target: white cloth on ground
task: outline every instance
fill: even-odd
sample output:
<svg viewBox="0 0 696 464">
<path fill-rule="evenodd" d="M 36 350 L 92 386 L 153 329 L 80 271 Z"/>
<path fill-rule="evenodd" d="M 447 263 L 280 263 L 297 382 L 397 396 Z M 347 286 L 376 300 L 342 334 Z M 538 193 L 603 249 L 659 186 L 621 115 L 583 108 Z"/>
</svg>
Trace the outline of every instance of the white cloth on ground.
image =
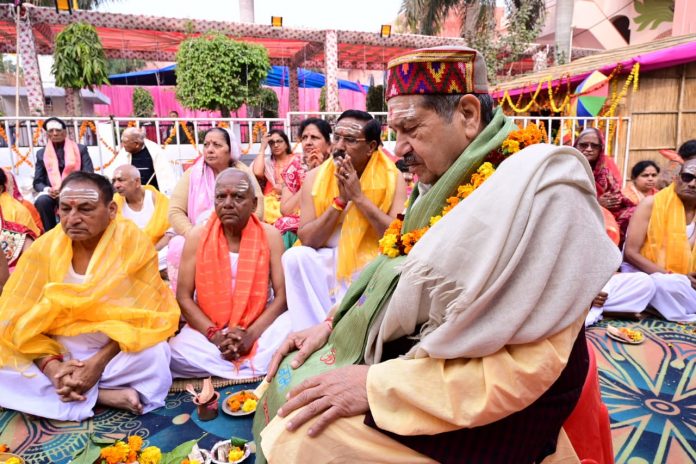
<svg viewBox="0 0 696 464">
<path fill-rule="evenodd" d="M 693 288 L 687 276 L 680 274 L 672 274 L 654 273 L 649 275 L 655 286 L 655 292 L 648 304 L 654 308 L 667 320 L 675 322 L 696 322 L 696 289 Z M 621 269 L 621 273 L 636 273 L 645 274 L 634 266 L 627 262 L 622 262 Z"/>
<path fill-rule="evenodd" d="M 648 275 L 644 273 L 616 273 L 611 278 L 603 288 L 602 291 L 607 293 L 607 298 L 603 307 L 591 307 L 585 321 L 585 326 L 587 327 L 596 323 L 603 318 L 602 314 L 605 312 L 628 313 L 638 313 L 644 310 L 655 294 L 655 285 L 653 279 Z"/>
<path fill-rule="evenodd" d="M 141 230 L 146 227 L 155 211 L 154 197 L 152 191 L 145 189 L 144 192 L 144 197 L 142 207 L 140 211 L 136 211 L 130 208 L 127 201 L 124 201 L 122 211 L 123 217 L 132 220 Z"/>
<path fill-rule="evenodd" d="M 84 394 L 86 400 L 78 402 L 62 402 L 50 380 L 33 364 L 23 373 L 8 368 L 0 369 L 0 406 L 53 420 L 80 421 L 93 416 L 93 409 L 97 401 L 99 389 L 115 389 L 132 388 L 138 392 L 145 413 L 163 406 L 172 381 L 171 373 L 166 368 L 170 359 L 169 346 L 165 341 L 137 353 L 120 352 L 107 365 L 98 383 Z M 91 333 L 68 337 L 56 337 L 56 340 L 64 346 L 69 354 L 65 359 L 75 359 L 86 360 L 98 352 L 109 340 L 107 336 L 101 333 Z"/>
</svg>

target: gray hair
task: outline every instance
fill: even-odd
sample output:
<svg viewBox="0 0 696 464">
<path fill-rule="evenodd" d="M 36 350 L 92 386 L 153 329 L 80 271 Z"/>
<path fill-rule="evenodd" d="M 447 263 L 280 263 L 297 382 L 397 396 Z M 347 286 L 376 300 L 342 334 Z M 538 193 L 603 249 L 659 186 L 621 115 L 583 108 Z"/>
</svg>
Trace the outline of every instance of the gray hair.
<svg viewBox="0 0 696 464">
<path fill-rule="evenodd" d="M 433 110 L 442 118 L 451 121 L 452 116 L 458 105 L 460 100 L 465 95 L 461 94 L 455 94 L 429 95 L 422 95 L 423 99 L 419 99 L 420 106 Z M 484 127 L 488 125 L 493 118 L 494 106 L 494 102 L 492 98 L 489 94 L 471 94 L 479 101 L 481 108 L 481 122 Z"/>
<path fill-rule="evenodd" d="M 136 141 L 142 143 L 144 143 L 145 137 L 144 133 L 139 129 L 134 127 L 130 127 L 123 130 L 122 134 L 122 138 L 125 137 L 132 138 Z"/>
</svg>

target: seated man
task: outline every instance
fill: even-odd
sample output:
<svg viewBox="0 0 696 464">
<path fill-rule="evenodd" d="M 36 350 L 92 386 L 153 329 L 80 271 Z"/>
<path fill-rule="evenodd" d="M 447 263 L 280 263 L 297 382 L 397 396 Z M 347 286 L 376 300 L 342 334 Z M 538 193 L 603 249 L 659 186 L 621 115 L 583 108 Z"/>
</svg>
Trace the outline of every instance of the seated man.
<svg viewBox="0 0 696 464">
<path fill-rule="evenodd" d="M 255 214 L 257 199 L 251 177 L 243 171 L 229 167 L 219 174 L 215 183 L 215 214 L 203 225 L 195 227 L 187 237 L 182 256 L 177 291 L 177 297 L 187 324 L 170 342 L 172 354 L 171 367 L 173 376 L 188 378 L 215 376 L 231 379 L 246 379 L 265 374 L 272 355 L 290 330 L 290 322 L 286 312 L 286 303 L 281 258 L 284 247 L 280 234 L 273 226 L 259 221 Z"/>
<path fill-rule="evenodd" d="M 624 254 L 625 263 L 621 266 L 624 272 L 642 272 L 649 275 L 655 287 L 655 293 L 649 303 L 667 320 L 678 322 L 696 322 L 696 157 L 685 160 L 677 177 L 672 184 L 655 195 L 644 199 L 638 206 L 629 226 Z"/>
<path fill-rule="evenodd" d="M 604 232 L 588 161 L 573 148 L 536 144 L 505 160 L 481 186 L 451 209 L 450 197 L 473 187 L 490 166 L 482 164 L 489 156 L 499 159 L 499 149 L 515 126 L 494 104 L 487 92 L 485 60 L 477 51 L 459 46 L 420 50 L 391 60 L 387 73 L 388 122 L 397 134 L 396 152 L 419 178 L 399 232 L 390 226 L 389 237 L 419 230 L 413 249 L 378 256 L 352 285 L 332 320 L 289 336 L 268 370 L 273 382 L 262 398 L 253 422 L 258 462 L 305 462 L 310 455 L 313 463 L 334 462 L 349 456 L 350 462 L 411 463 L 540 463 L 547 457 L 559 460 L 561 450 L 572 453 L 561 427 L 577 402 L 587 374 L 589 361 L 583 323 L 588 305 L 620 263 L 620 253 Z M 299 352 L 280 360 L 296 348 Z M 430 77 L 438 69 L 439 80 Z"/>
<path fill-rule="evenodd" d="M 80 421 L 92 416 L 95 403 L 140 414 L 162 406 L 171 383 L 169 345 L 165 342 L 176 330 L 180 313 L 173 295 L 159 277 L 155 252 L 149 240 L 132 222 L 116 219 L 117 207 L 112 200 L 113 188 L 106 178 L 92 173 L 73 172 L 63 181 L 59 196 L 61 226 L 43 235 L 27 251 L 3 289 L 0 305 L 0 406 L 51 419 Z"/>
<path fill-rule="evenodd" d="M 39 194 L 36 198 L 34 204 L 40 215 L 44 230 L 48 231 L 57 225 L 56 212 L 58 201 L 58 194 L 61 183 L 69 174 L 75 171 L 94 172 L 93 164 L 86 146 L 74 142 L 67 135 L 67 125 L 57 117 L 52 117 L 45 121 L 44 128 L 48 134 L 48 144 L 37 152 L 33 185 L 35 191 Z"/>
<path fill-rule="evenodd" d="M 168 215 L 169 199 L 150 185 L 142 186 L 140 173 L 133 165 L 127 164 L 118 167 L 114 172 L 113 185 L 116 191 L 114 199 L 119 209 L 119 213 L 125 218 L 133 221 L 150 238 L 158 253 L 158 262 L 160 272 L 166 270 L 167 245 L 173 234 L 166 233 L 169 229 Z"/>
<path fill-rule="evenodd" d="M 140 174 L 142 185 L 151 185 L 156 189 L 168 196 L 172 194 L 176 181 L 173 169 L 164 152 L 159 145 L 145 138 L 144 134 L 139 128 L 131 127 L 124 130 L 121 137 L 121 149 L 111 166 L 120 166 L 126 164 L 131 164 L 137 168 Z M 113 178 L 115 172 L 106 167 L 104 174 L 108 177 Z"/>
<path fill-rule="evenodd" d="M 284 274 L 293 278 L 287 279 L 288 310 L 291 316 L 294 330 L 301 330 L 324 320 L 328 309 L 341 300 L 351 280 L 355 279 L 366 264 L 377 255 L 379 239 L 396 215 L 403 211 L 406 197 L 406 187 L 403 177 L 394 164 L 379 148 L 381 127 L 368 113 L 356 110 L 349 110 L 342 113 L 335 126 L 333 140 L 333 155 L 317 168 L 307 173 L 300 194 L 300 220 L 298 235 L 303 246 L 289 249 L 283 256 Z"/>
</svg>

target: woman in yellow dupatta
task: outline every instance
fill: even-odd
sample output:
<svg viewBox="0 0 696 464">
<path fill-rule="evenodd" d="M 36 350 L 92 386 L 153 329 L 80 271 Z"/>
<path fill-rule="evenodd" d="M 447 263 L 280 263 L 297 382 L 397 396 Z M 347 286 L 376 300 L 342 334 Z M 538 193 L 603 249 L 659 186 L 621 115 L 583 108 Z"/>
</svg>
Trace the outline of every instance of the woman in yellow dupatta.
<svg viewBox="0 0 696 464">
<path fill-rule="evenodd" d="M 0 168 L 0 208 L 3 213 L 3 218 L 8 221 L 22 225 L 30 230 L 37 236 L 41 233 L 41 231 L 34 220 L 29 210 L 20 202 L 14 198 L 8 188 L 8 177 L 4 170 Z"/>
</svg>

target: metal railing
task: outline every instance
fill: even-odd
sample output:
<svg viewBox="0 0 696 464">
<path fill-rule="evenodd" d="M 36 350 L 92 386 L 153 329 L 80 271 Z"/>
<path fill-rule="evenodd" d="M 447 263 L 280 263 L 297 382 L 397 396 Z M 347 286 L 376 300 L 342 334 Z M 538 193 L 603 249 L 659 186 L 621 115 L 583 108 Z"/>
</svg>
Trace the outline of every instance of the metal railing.
<svg viewBox="0 0 696 464">
<path fill-rule="evenodd" d="M 179 167 L 197 157 L 204 132 L 213 127 L 221 126 L 231 128 L 240 145 L 244 161 L 249 163 L 258 152 L 263 133 L 273 129 L 281 129 L 287 133 L 294 151 L 301 151 L 297 129 L 301 121 L 309 117 L 317 117 L 334 123 L 340 112 L 288 112 L 285 118 L 119 118 L 97 117 L 64 117 L 71 138 L 87 146 L 97 171 L 108 164 L 120 147 L 122 130 L 131 126 L 143 128 L 147 138 L 161 145 L 170 161 Z M 523 127 L 532 122 L 543 125 L 551 142 L 559 144 L 573 144 L 579 131 L 587 127 L 599 127 L 608 142 L 608 151 L 623 168 L 624 177 L 628 174 L 631 125 L 630 117 L 604 117 L 590 118 L 543 116 L 512 116 L 513 121 Z M 15 174 L 31 177 L 38 149 L 46 145 L 46 135 L 38 123 L 46 118 L 26 117 L 2 117 L 0 124 L 0 166 L 12 169 Z M 382 123 L 384 146 L 393 152 L 395 135 L 387 125 L 387 112 L 376 112 L 371 114 Z M 176 173 L 181 174 L 184 169 L 178 168 Z"/>
</svg>

